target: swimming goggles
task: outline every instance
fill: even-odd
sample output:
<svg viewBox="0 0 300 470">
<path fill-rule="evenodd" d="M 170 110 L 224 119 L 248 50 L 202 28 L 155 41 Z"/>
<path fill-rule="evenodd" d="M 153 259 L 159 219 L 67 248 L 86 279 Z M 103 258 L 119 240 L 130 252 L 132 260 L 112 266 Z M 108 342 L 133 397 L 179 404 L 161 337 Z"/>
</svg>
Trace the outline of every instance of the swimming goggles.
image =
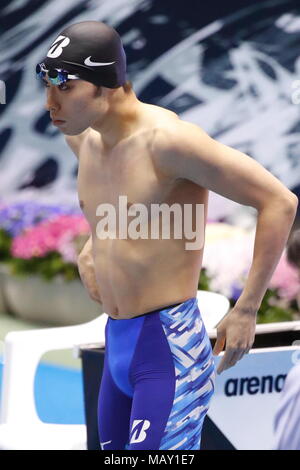
<svg viewBox="0 0 300 470">
<path fill-rule="evenodd" d="M 51 84 L 56 85 L 60 85 L 71 79 L 79 79 L 79 77 L 75 75 L 69 74 L 69 72 L 65 70 L 61 69 L 53 68 L 47 69 L 44 63 L 41 63 L 36 65 L 36 72 L 37 78 L 41 79 L 45 77 L 46 73 L 48 73 L 48 78 Z"/>
</svg>

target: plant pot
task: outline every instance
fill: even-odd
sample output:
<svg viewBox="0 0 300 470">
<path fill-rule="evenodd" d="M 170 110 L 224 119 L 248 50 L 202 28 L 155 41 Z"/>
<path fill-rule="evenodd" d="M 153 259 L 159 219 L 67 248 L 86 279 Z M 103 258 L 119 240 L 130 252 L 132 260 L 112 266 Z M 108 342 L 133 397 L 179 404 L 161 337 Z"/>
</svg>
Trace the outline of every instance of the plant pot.
<svg viewBox="0 0 300 470">
<path fill-rule="evenodd" d="M 5 297 L 9 309 L 14 315 L 27 321 L 40 323 L 51 324 L 58 326 L 79 324 L 87 322 L 99 316 L 103 311 L 102 304 L 94 301 L 90 298 L 86 290 L 80 280 L 66 281 L 59 277 L 57 277 L 50 281 L 47 281 L 38 276 L 29 276 L 23 277 L 12 275 L 8 272 L 5 273 L 4 288 Z"/>
</svg>

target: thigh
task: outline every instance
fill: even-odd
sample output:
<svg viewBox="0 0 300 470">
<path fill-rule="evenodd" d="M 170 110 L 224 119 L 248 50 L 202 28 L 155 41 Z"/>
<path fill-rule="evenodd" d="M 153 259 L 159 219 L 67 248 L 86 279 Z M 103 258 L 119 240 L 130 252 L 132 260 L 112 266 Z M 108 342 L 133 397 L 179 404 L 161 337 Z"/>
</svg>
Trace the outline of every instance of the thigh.
<svg viewBox="0 0 300 470">
<path fill-rule="evenodd" d="M 98 400 L 98 432 L 102 451 L 103 450 L 124 450 L 128 441 L 130 416 L 132 403 L 132 397 L 129 396 L 122 390 L 118 387 L 113 377 L 113 373 L 110 369 L 108 358 L 108 344 L 106 340 L 107 345 L 106 350 L 103 372 L 100 386 Z"/>
<path fill-rule="evenodd" d="M 130 428 L 129 443 L 126 449 L 131 450 L 159 450 L 161 440 L 165 430 L 172 407 L 174 396 L 174 376 L 153 371 L 152 376 L 146 375 L 140 379 L 135 386 L 134 391 L 130 421 Z"/>
</svg>

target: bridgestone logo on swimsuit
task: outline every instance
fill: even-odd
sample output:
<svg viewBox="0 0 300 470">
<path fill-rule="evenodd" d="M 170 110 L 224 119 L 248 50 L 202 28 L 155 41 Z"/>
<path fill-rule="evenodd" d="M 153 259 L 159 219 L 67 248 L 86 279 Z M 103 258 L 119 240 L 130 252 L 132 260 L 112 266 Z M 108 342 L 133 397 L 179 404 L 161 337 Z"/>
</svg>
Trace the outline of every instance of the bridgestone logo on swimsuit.
<svg viewBox="0 0 300 470">
<path fill-rule="evenodd" d="M 96 227 L 96 234 L 98 238 L 102 240 L 109 239 L 163 239 L 194 240 L 193 242 L 185 243 L 185 250 L 199 250 L 203 248 L 204 244 L 204 237 L 205 217 L 204 204 L 182 204 L 176 203 L 169 205 L 165 203 L 159 204 L 150 203 L 150 211 L 149 207 L 141 203 L 128 204 L 127 196 L 119 196 L 118 211 L 114 205 L 108 203 L 104 203 L 97 206 L 96 211 L 96 215 L 102 217 Z M 192 230 L 194 226 L 197 230 Z"/>
</svg>

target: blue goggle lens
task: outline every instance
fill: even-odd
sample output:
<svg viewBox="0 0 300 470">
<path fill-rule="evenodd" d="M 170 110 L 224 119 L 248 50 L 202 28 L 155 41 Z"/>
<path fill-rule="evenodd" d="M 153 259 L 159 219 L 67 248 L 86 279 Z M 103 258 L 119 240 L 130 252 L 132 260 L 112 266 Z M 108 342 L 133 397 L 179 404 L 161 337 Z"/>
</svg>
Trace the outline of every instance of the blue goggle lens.
<svg viewBox="0 0 300 470">
<path fill-rule="evenodd" d="M 79 78 L 72 75 L 70 75 L 67 70 L 63 70 L 52 68 L 48 70 L 45 66 L 44 64 L 37 64 L 36 68 L 36 72 L 37 78 L 41 79 L 45 77 L 46 73 L 48 73 L 48 78 L 50 82 L 54 85 L 59 85 L 64 83 L 68 80 L 70 79 L 74 79 Z"/>
</svg>

